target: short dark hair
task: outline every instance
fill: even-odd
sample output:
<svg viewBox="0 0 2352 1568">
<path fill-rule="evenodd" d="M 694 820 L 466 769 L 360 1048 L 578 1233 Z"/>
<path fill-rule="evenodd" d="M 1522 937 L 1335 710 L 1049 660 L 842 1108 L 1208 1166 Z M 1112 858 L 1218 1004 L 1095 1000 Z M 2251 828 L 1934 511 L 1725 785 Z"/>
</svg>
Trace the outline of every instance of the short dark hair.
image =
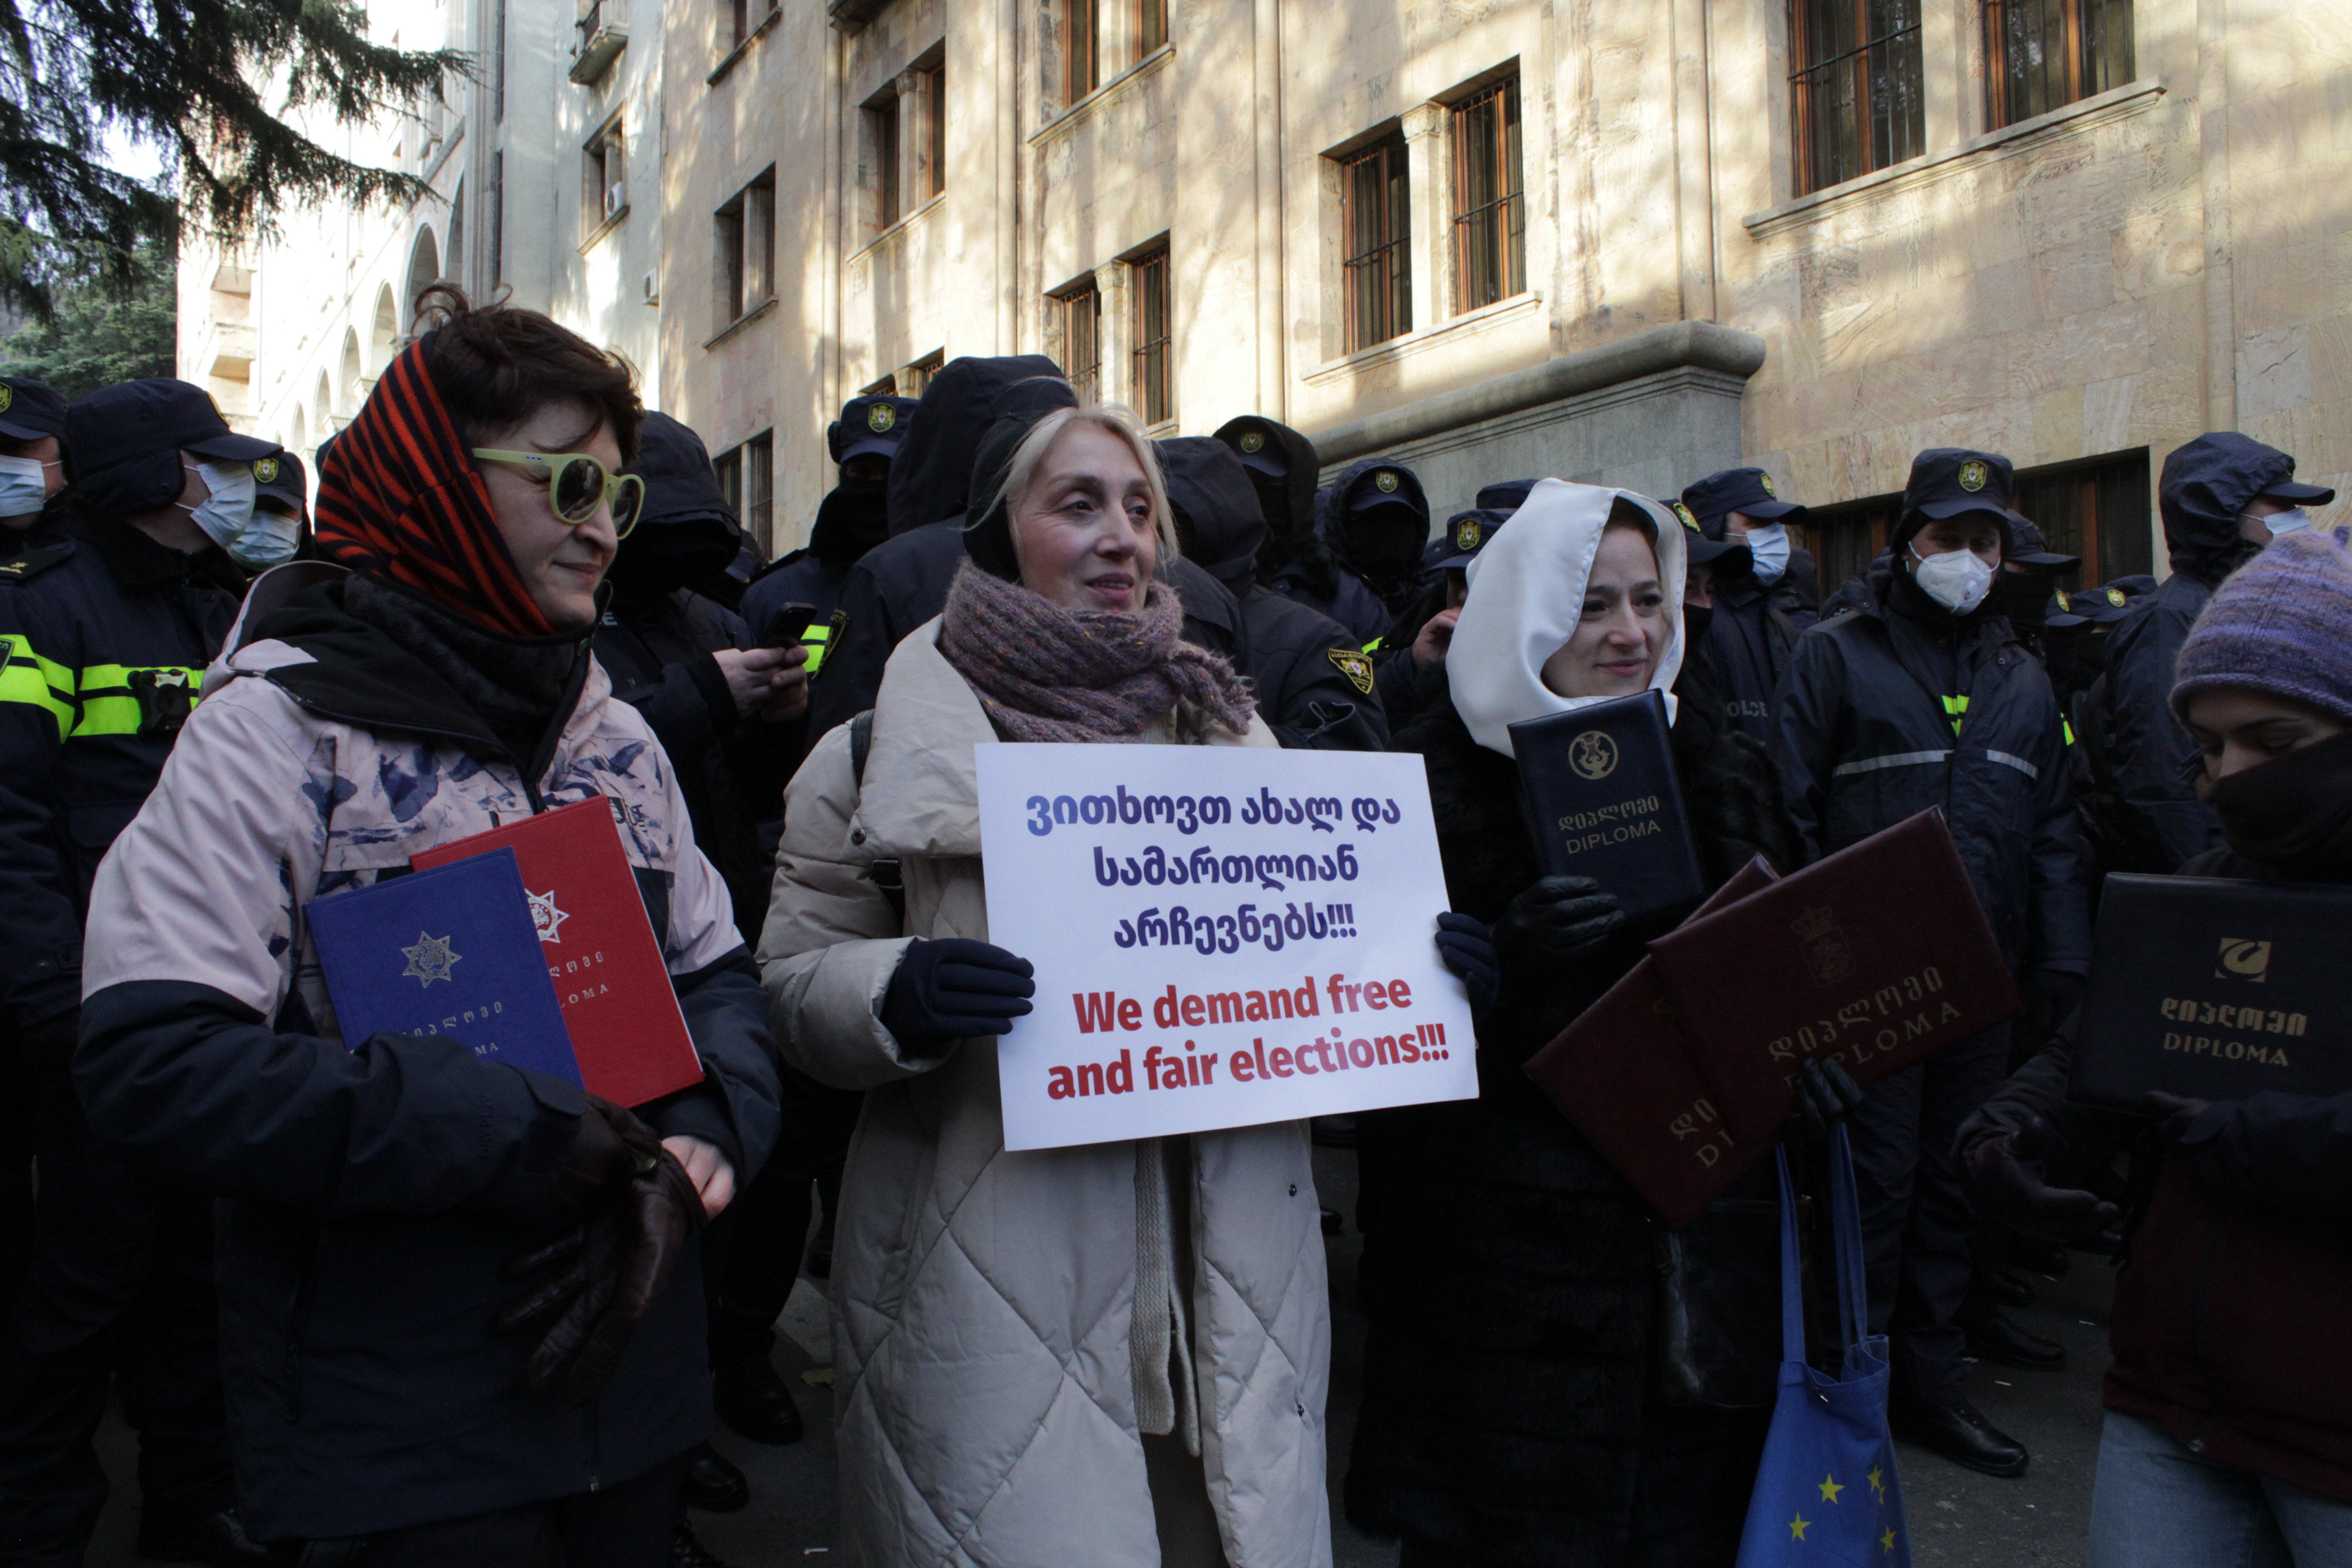
<svg viewBox="0 0 2352 1568">
<path fill-rule="evenodd" d="M 488 431 L 510 428 L 547 404 L 563 399 L 588 405 L 614 433 L 625 467 L 636 459 L 642 408 L 632 367 L 540 312 L 497 303 L 476 307 L 455 284 L 438 283 L 418 294 L 415 317 L 425 337 L 426 363 L 436 389 L 470 444 L 479 442 Z"/>
</svg>

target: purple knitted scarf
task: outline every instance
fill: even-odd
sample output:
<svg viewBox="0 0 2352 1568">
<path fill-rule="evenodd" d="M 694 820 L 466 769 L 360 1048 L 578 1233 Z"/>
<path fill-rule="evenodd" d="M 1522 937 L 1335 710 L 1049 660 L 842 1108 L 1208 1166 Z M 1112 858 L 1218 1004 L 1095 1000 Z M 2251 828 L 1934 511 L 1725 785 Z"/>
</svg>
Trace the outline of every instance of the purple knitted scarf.
<svg viewBox="0 0 2352 1568">
<path fill-rule="evenodd" d="M 968 681 L 998 730 L 1014 742 L 1136 742 L 1149 724 L 1173 717 L 1179 740 L 1198 741 L 1213 726 L 1244 733 L 1255 710 L 1250 692 L 1223 658 L 1179 640 L 1181 612 L 1175 593 L 1162 582 L 1149 584 L 1145 609 L 1139 613 L 1064 609 L 1025 587 L 1004 581 L 965 563 L 950 586 L 937 642 L 941 653 Z"/>
</svg>

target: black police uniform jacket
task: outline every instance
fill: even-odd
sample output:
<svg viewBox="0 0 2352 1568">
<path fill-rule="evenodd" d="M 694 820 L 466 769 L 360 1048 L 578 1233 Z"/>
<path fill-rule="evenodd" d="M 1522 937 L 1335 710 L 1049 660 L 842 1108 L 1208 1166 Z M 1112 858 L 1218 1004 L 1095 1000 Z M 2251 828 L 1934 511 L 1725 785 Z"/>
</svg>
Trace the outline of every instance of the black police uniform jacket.
<svg viewBox="0 0 2352 1568">
<path fill-rule="evenodd" d="M 1631 1187 L 1525 1075 L 1522 1066 L 1643 956 L 1638 934 L 1569 961 L 1505 957 L 1501 996 L 1477 1029 L 1479 1098 L 1360 1117 L 1364 1296 L 1370 1319 L 1361 1406 L 1345 1490 L 1349 1519 L 1453 1560 L 1533 1568 L 1694 1568 L 1727 1563 L 1735 1553 L 1769 1416 L 1769 1370 L 1757 1384 L 1754 1409 L 1705 1410 L 1668 1403 L 1660 1388 L 1659 1251 L 1667 1235 Z M 1396 748 L 1425 756 L 1451 907 L 1492 923 L 1543 873 L 1527 825 L 1516 763 L 1474 742 L 1445 690 L 1442 667 L 1429 673 L 1421 717 L 1397 735 Z M 1723 729 L 1685 679 L 1673 746 L 1706 881 L 1716 887 L 1759 852 L 1786 868 L 1801 854 L 1764 749 Z M 1777 1226 L 1769 1177 L 1759 1174 L 1679 1235 L 1693 1287 L 1762 1330 L 1754 1350 L 1767 1369 L 1776 1356 Z"/>
<path fill-rule="evenodd" d="M 768 904 L 772 847 L 763 854 L 761 806 L 773 818 L 797 754 L 782 725 L 742 721 L 713 653 L 745 647 L 750 638 L 743 620 L 715 600 L 685 589 L 657 594 L 633 593 L 618 587 L 593 637 L 593 649 L 613 681 L 614 697 L 640 710 L 673 762 L 697 839 L 727 886 L 746 945 L 756 944 Z"/>
<path fill-rule="evenodd" d="M 243 575 L 215 548 L 193 554 L 165 547 L 118 519 L 79 519 L 71 536 L 0 568 L 0 906 L 9 953 L 5 998 L 24 1027 L 68 1017 L 79 1004 L 82 937 L 90 886 L 100 860 L 151 793 L 240 603 Z"/>
<path fill-rule="evenodd" d="M 1742 733 L 1769 743 L 1774 697 L 1788 666 L 1796 638 L 1814 622 L 1793 579 L 1802 565 L 1806 581 L 1811 578 L 1811 558 L 1801 552 L 1793 552 L 1788 574 L 1768 589 L 1751 575 L 1718 578 L 1713 587 L 1714 610 L 1707 639 L 1709 655 L 1721 685 L 1727 718 Z"/>
<path fill-rule="evenodd" d="M 1823 622 L 1797 640 L 1771 746 L 1791 816 L 1813 857 L 1836 851 L 1931 806 L 1940 807 L 2009 965 L 2084 971 L 2089 954 L 2089 927 L 2079 838 L 2060 715 L 2043 667 L 2017 642 L 2005 618 L 1985 609 L 1957 622 L 1893 574 L 1873 574 L 1871 604 Z"/>
</svg>

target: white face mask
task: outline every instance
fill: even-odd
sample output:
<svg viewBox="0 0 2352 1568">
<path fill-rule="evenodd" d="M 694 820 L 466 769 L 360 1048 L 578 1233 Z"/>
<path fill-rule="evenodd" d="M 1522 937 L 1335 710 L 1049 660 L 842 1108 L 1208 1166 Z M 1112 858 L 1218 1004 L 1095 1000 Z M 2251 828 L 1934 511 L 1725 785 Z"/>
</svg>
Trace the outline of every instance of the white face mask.
<svg viewBox="0 0 2352 1568">
<path fill-rule="evenodd" d="M 1909 547 L 1916 563 L 1913 576 L 1921 591 L 1957 616 L 1965 616 L 1974 611 L 1987 597 L 1994 578 L 1993 568 L 1973 552 L 1966 549 L 1921 557 L 1914 545 Z"/>
<path fill-rule="evenodd" d="M 52 466 L 29 458 L 0 457 L 0 518 L 14 518 L 37 514 L 44 509 L 47 500 L 46 467 Z"/>
<path fill-rule="evenodd" d="M 189 510 L 196 524 L 237 563 L 254 568 L 274 565 L 292 557 L 299 528 L 291 519 L 257 510 L 257 484 L 250 464 L 207 462 L 193 466 L 204 478 L 212 493 L 205 501 Z"/>
<path fill-rule="evenodd" d="M 2271 514 L 2256 520 L 2267 528 L 2273 539 L 2308 528 L 2312 521 L 2305 509 L 2297 507 Z"/>
<path fill-rule="evenodd" d="M 1784 524 L 1775 523 L 1749 525 L 1743 540 L 1749 549 L 1753 559 L 1753 575 L 1759 584 L 1768 587 L 1779 582 L 1785 574 L 1790 561 L 1790 546 Z"/>
</svg>

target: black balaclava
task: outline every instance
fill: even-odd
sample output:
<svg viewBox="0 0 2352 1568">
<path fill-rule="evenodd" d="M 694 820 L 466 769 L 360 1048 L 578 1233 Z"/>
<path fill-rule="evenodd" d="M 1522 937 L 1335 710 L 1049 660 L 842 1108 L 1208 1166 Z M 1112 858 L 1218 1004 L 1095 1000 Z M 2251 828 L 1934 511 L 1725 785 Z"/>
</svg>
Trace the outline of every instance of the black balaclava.
<svg viewBox="0 0 2352 1568">
<path fill-rule="evenodd" d="M 2044 627 L 2054 589 L 2051 579 L 2037 571 L 2011 571 L 2004 567 L 1997 573 L 1988 602 L 1997 613 L 2002 614 L 2021 638 L 2039 637 Z"/>
<path fill-rule="evenodd" d="M 845 474 L 822 501 L 808 542 L 812 552 L 827 566 L 848 566 L 889 537 L 887 504 L 887 475 L 870 479 L 851 479 Z"/>
<path fill-rule="evenodd" d="M 1320 464 L 1313 443 L 1303 434 L 1276 421 L 1255 415 L 1235 417 L 1218 429 L 1213 437 L 1241 455 L 1246 467 L 1254 458 L 1261 467 L 1246 468 L 1268 533 L 1258 553 L 1258 580 L 1265 583 L 1299 556 L 1315 554 L 1318 487 Z M 1262 468 L 1280 468 L 1279 474 L 1262 471 Z"/>
<path fill-rule="evenodd" d="M 998 416 L 1023 409 L 1076 405 L 1076 395 L 1054 362 L 1039 354 L 990 358 L 959 357 L 932 375 L 918 405 L 909 431 L 894 459 L 887 486 L 889 533 L 896 535 L 965 513 L 978 451 Z"/>
<path fill-rule="evenodd" d="M 1257 557 L 1268 532 L 1251 471 L 1233 448 L 1215 437 L 1178 437 L 1154 443 L 1184 555 L 1211 574 L 1238 596 L 1247 591 L 1255 578 Z"/>
<path fill-rule="evenodd" d="M 1318 522 L 1323 536 L 1344 564 L 1362 579 L 1394 614 L 1411 594 L 1429 532 L 1429 510 L 1420 482 L 1412 470 L 1389 458 L 1371 458 L 1352 464 L 1318 497 Z M 1372 492 L 1384 498 L 1369 511 L 1352 511 L 1351 501 L 1363 499 L 1353 493 L 1366 484 L 1372 484 L 1382 470 L 1396 474 L 1393 490 Z"/>
<path fill-rule="evenodd" d="M 610 574 L 617 597 L 625 602 L 697 585 L 726 572 L 741 547 L 743 534 L 718 481 L 701 438 L 690 428 L 665 414 L 648 411 L 642 419 L 637 458 L 628 470 L 641 477 L 646 488 L 644 510 L 636 525 L 619 546 Z"/>
</svg>

